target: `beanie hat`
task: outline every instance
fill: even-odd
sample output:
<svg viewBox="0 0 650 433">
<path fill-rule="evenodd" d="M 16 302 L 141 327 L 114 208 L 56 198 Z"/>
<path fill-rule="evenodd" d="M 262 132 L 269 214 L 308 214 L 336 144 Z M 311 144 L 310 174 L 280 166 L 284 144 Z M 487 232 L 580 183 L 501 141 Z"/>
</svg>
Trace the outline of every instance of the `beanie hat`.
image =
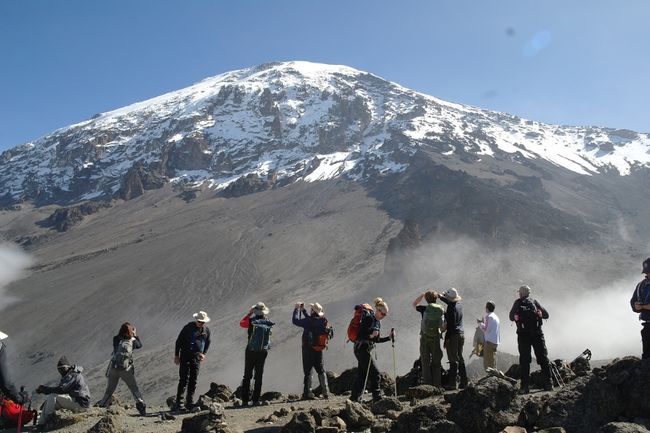
<svg viewBox="0 0 650 433">
<path fill-rule="evenodd" d="M 66 367 L 71 367 L 71 365 L 66 356 L 61 356 L 61 357 L 58 362 L 57 367 L 57 368 Z"/>
</svg>

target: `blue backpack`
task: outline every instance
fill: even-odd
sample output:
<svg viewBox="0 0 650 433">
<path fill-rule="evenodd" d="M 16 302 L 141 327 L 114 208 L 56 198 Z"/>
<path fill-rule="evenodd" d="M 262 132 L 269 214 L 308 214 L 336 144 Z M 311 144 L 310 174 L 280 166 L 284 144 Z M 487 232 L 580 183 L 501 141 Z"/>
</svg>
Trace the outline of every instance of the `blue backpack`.
<svg viewBox="0 0 650 433">
<path fill-rule="evenodd" d="M 260 351 L 265 351 L 270 349 L 271 345 L 272 323 L 267 320 L 261 320 L 255 321 L 254 319 L 251 323 L 251 333 L 247 345 L 247 350 L 259 352 Z"/>
</svg>

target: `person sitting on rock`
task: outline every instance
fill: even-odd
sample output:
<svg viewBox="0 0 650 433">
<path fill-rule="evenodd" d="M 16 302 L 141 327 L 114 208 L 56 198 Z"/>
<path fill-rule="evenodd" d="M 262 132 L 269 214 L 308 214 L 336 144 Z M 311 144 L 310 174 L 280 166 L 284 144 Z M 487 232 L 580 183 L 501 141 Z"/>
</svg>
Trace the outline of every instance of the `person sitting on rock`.
<svg viewBox="0 0 650 433">
<path fill-rule="evenodd" d="M 136 402 L 136 408 L 142 416 L 146 415 L 146 405 L 136 382 L 133 358 L 133 350 L 143 347 L 139 338 L 136 334 L 136 328 L 128 322 L 124 322 L 121 326 L 117 335 L 113 337 L 113 350 L 110 363 L 106 373 L 108 381 L 105 393 L 103 397 L 98 404 L 101 408 L 108 405 L 120 379 L 125 382 L 133 395 Z"/>
<path fill-rule="evenodd" d="M 26 394 L 19 392 L 10 377 L 6 357 L 6 346 L 3 340 L 7 339 L 8 335 L 0 331 L 0 392 L 6 397 L 18 404 L 23 404 L 25 400 Z"/>
<path fill-rule="evenodd" d="M 541 306 L 539 302 L 530 298 L 531 288 L 526 285 L 522 285 L 518 290 L 519 298 L 515 300 L 509 314 L 510 321 L 515 321 L 517 328 L 517 336 L 519 356 L 519 365 L 521 381 L 521 386 L 520 391 L 523 395 L 529 393 L 530 379 L 531 346 L 534 352 L 537 362 L 540 365 L 543 377 L 544 389 L 548 391 L 552 389 L 550 366 L 548 354 L 542 329 L 542 319 L 548 319 L 549 315 L 546 309 Z"/>
<path fill-rule="evenodd" d="M 175 354 L 174 361 L 176 365 L 179 365 L 179 382 L 177 388 L 176 398 L 173 409 L 177 411 L 181 409 L 181 400 L 186 387 L 187 391 L 185 403 L 186 410 L 191 411 L 193 407 L 193 400 L 200 367 L 206 356 L 211 343 L 210 336 L 210 330 L 206 325 L 210 320 L 206 312 L 200 311 L 197 313 L 193 314 L 194 321 L 188 323 L 183 327 L 178 336 L 175 345 Z"/>
<path fill-rule="evenodd" d="M 368 387 L 372 394 L 373 400 L 378 400 L 381 398 L 380 387 L 380 374 L 372 355 L 376 343 L 383 343 L 391 340 L 395 338 L 395 333 L 392 329 L 389 336 L 383 337 L 380 336 L 381 321 L 388 315 L 389 309 L 388 304 L 381 298 L 374 299 L 374 311 L 370 310 L 364 310 L 360 323 L 357 340 L 354 344 L 354 354 L 358 362 L 356 379 L 352 388 L 351 401 L 360 401 L 366 384 L 366 379 L 368 382 Z"/>
<path fill-rule="evenodd" d="M 436 303 L 438 295 L 435 291 L 429 291 L 422 293 L 413 301 L 413 306 L 422 316 L 420 332 L 420 357 L 422 373 L 422 383 L 439 387 L 441 386 L 441 380 L 442 368 L 441 364 L 442 356 L 442 351 L 440 346 L 441 334 L 444 324 L 444 308 Z M 423 298 L 428 305 L 419 305 Z"/>
<path fill-rule="evenodd" d="M 306 311 L 302 302 L 299 302 L 295 304 L 291 322 L 295 325 L 303 328 L 302 339 L 302 361 L 304 377 L 303 382 L 303 399 L 313 399 L 314 395 L 311 389 L 312 383 L 311 373 L 312 369 L 316 370 L 321 388 L 321 393 L 324 398 L 329 398 L 329 390 L 323 362 L 323 351 L 324 347 L 322 339 L 326 344 L 329 333 L 328 322 L 324 315 L 323 308 L 319 303 L 309 304 L 310 308 L 310 313 Z"/>
<path fill-rule="evenodd" d="M 264 367 L 270 345 L 271 329 L 274 323 L 267 318 L 269 311 L 268 307 L 262 302 L 257 302 L 240 321 L 240 327 L 248 329 L 248 338 L 245 353 L 245 366 L 242 384 L 242 406 L 248 405 L 250 394 L 250 383 L 254 373 L 254 388 L 252 396 L 252 401 L 253 405 L 258 405 L 261 394 Z"/>
<path fill-rule="evenodd" d="M 65 409 L 75 412 L 85 411 L 89 408 L 91 398 L 88 386 L 82 374 L 84 368 L 70 363 L 65 355 L 58 360 L 57 369 L 61 377 L 59 384 L 54 387 L 40 385 L 36 388 L 36 392 L 40 394 L 47 394 L 48 396 L 41 409 L 41 414 L 38 420 L 38 425 L 43 427 L 54 412 L 58 409 Z"/>
<path fill-rule="evenodd" d="M 645 277 L 636 287 L 630 302 L 631 307 L 634 312 L 639 314 L 639 319 L 642 323 L 641 337 L 642 339 L 642 359 L 646 359 L 650 358 L 650 258 L 647 258 L 643 263 L 643 272 Z"/>
</svg>

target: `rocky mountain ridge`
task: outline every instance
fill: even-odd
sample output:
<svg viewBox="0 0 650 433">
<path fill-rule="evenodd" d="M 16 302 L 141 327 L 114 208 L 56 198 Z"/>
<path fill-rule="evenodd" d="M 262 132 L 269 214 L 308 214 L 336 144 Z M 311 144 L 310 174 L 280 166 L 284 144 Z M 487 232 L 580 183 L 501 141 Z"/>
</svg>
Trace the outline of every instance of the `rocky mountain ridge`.
<svg viewBox="0 0 650 433">
<path fill-rule="evenodd" d="M 650 162 L 650 135 L 617 129 L 549 125 L 502 113 L 446 102 L 405 88 L 371 74 L 347 67 L 300 62 L 266 64 L 219 75 L 180 90 L 96 116 L 83 122 L 60 129 L 41 138 L 6 151 L 0 155 L 0 196 L 4 206 L 28 200 L 38 204 L 75 202 L 82 200 L 117 197 L 129 199 L 169 182 L 229 191 L 227 197 L 301 181 L 309 182 L 344 177 L 362 182 L 405 171 L 418 153 L 432 153 L 446 159 L 470 164 L 484 160 L 505 161 L 525 166 L 542 162 L 585 176 L 600 174 L 627 176 L 645 168 Z"/>
</svg>

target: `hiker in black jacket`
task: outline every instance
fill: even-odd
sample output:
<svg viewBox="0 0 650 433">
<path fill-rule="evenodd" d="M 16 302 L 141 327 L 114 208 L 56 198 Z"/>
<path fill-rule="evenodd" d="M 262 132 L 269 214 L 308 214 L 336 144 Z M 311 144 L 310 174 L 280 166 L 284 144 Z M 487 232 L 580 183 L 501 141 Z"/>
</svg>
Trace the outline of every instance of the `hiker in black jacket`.
<svg viewBox="0 0 650 433">
<path fill-rule="evenodd" d="M 136 333 L 136 328 L 127 321 L 121 325 L 118 335 L 113 336 L 113 350 L 110 362 L 106 372 L 106 376 L 108 381 L 105 393 L 97 406 L 104 407 L 108 406 L 111 398 L 121 378 L 125 382 L 132 393 L 136 403 L 136 408 L 142 416 L 146 415 L 146 405 L 137 384 L 135 377 L 135 372 L 133 360 L 133 350 L 140 349 L 142 345 L 139 338 Z"/>
<path fill-rule="evenodd" d="M 357 376 L 352 388 L 351 401 L 360 401 L 366 384 L 366 378 L 368 382 L 368 389 L 372 392 L 373 400 L 377 400 L 381 398 L 379 381 L 380 377 L 379 371 L 372 357 L 372 351 L 377 343 L 383 343 L 394 339 L 395 333 L 391 330 L 390 336 L 380 337 L 380 321 L 387 316 L 389 311 L 388 304 L 380 298 L 376 298 L 374 302 L 375 308 L 375 312 L 369 310 L 365 310 L 361 319 L 357 340 L 354 344 L 354 354 L 358 362 L 357 371 Z"/>
<path fill-rule="evenodd" d="M 544 382 L 544 390 L 552 390 L 550 366 L 544 336 L 542 329 L 542 319 L 548 319 L 549 315 L 545 308 L 540 305 L 539 302 L 530 298 L 531 288 L 525 285 L 520 287 L 518 291 L 519 297 L 514 303 L 510 311 L 509 316 L 510 320 L 516 322 L 517 328 L 519 359 L 519 365 L 521 381 L 520 393 L 524 394 L 529 393 L 530 378 L 531 346 L 534 351 L 537 363 L 540 365 Z"/>
<path fill-rule="evenodd" d="M 203 362 L 210 346 L 210 331 L 206 325 L 211 320 L 203 310 L 193 315 L 194 321 L 185 325 L 180 332 L 175 344 L 175 355 L 174 360 L 175 364 L 179 365 L 179 380 L 175 402 L 173 410 L 181 410 L 181 401 L 183 393 L 187 386 L 187 391 L 185 403 L 185 407 L 189 412 L 193 406 L 193 398 L 201 363 Z"/>
<path fill-rule="evenodd" d="M 252 306 L 248 313 L 240 320 L 240 327 L 247 329 L 247 344 L 245 352 L 245 366 L 242 384 L 242 406 L 248 405 L 250 394 L 250 384 L 254 372 L 254 387 L 252 397 L 253 406 L 259 404 L 259 400 L 261 393 L 262 384 L 265 361 L 270 347 L 270 328 L 275 324 L 266 317 L 269 313 L 269 310 L 263 302 L 258 302 L 256 305 Z"/>
<path fill-rule="evenodd" d="M 66 409 L 76 413 L 89 409 L 91 396 L 85 380 L 82 374 L 83 367 L 71 364 L 64 355 L 59 360 L 57 366 L 58 373 L 62 376 L 58 386 L 52 387 L 40 385 L 36 388 L 36 393 L 49 395 L 42 407 L 38 423 L 41 427 L 45 425 L 49 417 L 58 409 Z"/>
<path fill-rule="evenodd" d="M 640 282 L 637 285 L 630 301 L 630 305 L 633 311 L 639 315 L 639 319 L 642 323 L 641 337 L 642 341 L 642 359 L 646 359 L 650 358 L 650 258 L 647 258 L 643 263 L 643 273 L 645 274 L 645 278 Z"/>
<path fill-rule="evenodd" d="M 444 388 L 453 390 L 457 388 L 457 375 L 460 380 L 459 386 L 462 390 L 468 386 L 468 380 L 463 355 L 464 338 L 463 319 L 463 310 L 460 302 L 462 298 L 454 287 L 441 294 L 443 295 L 438 298 L 448 306 L 444 314 L 446 330 L 444 340 L 444 345 L 450 366 L 449 367 L 447 382 Z"/>
<path fill-rule="evenodd" d="M 327 379 L 324 369 L 323 360 L 323 347 L 315 347 L 315 339 L 319 336 L 328 336 L 328 322 L 324 315 L 323 308 L 319 303 L 309 304 L 310 308 L 309 314 L 304 307 L 304 303 L 298 302 L 295 306 L 291 322 L 295 325 L 303 328 L 302 339 L 302 360 L 304 377 L 303 384 L 303 399 L 313 399 L 314 395 L 311 389 L 312 383 L 311 370 L 315 369 L 318 376 L 323 398 L 329 398 L 329 391 Z"/>
<path fill-rule="evenodd" d="M 20 393 L 10 378 L 6 358 L 6 346 L 3 341 L 9 336 L 0 331 L 0 392 L 10 399 L 19 404 L 23 403 L 26 397 Z"/>
</svg>

